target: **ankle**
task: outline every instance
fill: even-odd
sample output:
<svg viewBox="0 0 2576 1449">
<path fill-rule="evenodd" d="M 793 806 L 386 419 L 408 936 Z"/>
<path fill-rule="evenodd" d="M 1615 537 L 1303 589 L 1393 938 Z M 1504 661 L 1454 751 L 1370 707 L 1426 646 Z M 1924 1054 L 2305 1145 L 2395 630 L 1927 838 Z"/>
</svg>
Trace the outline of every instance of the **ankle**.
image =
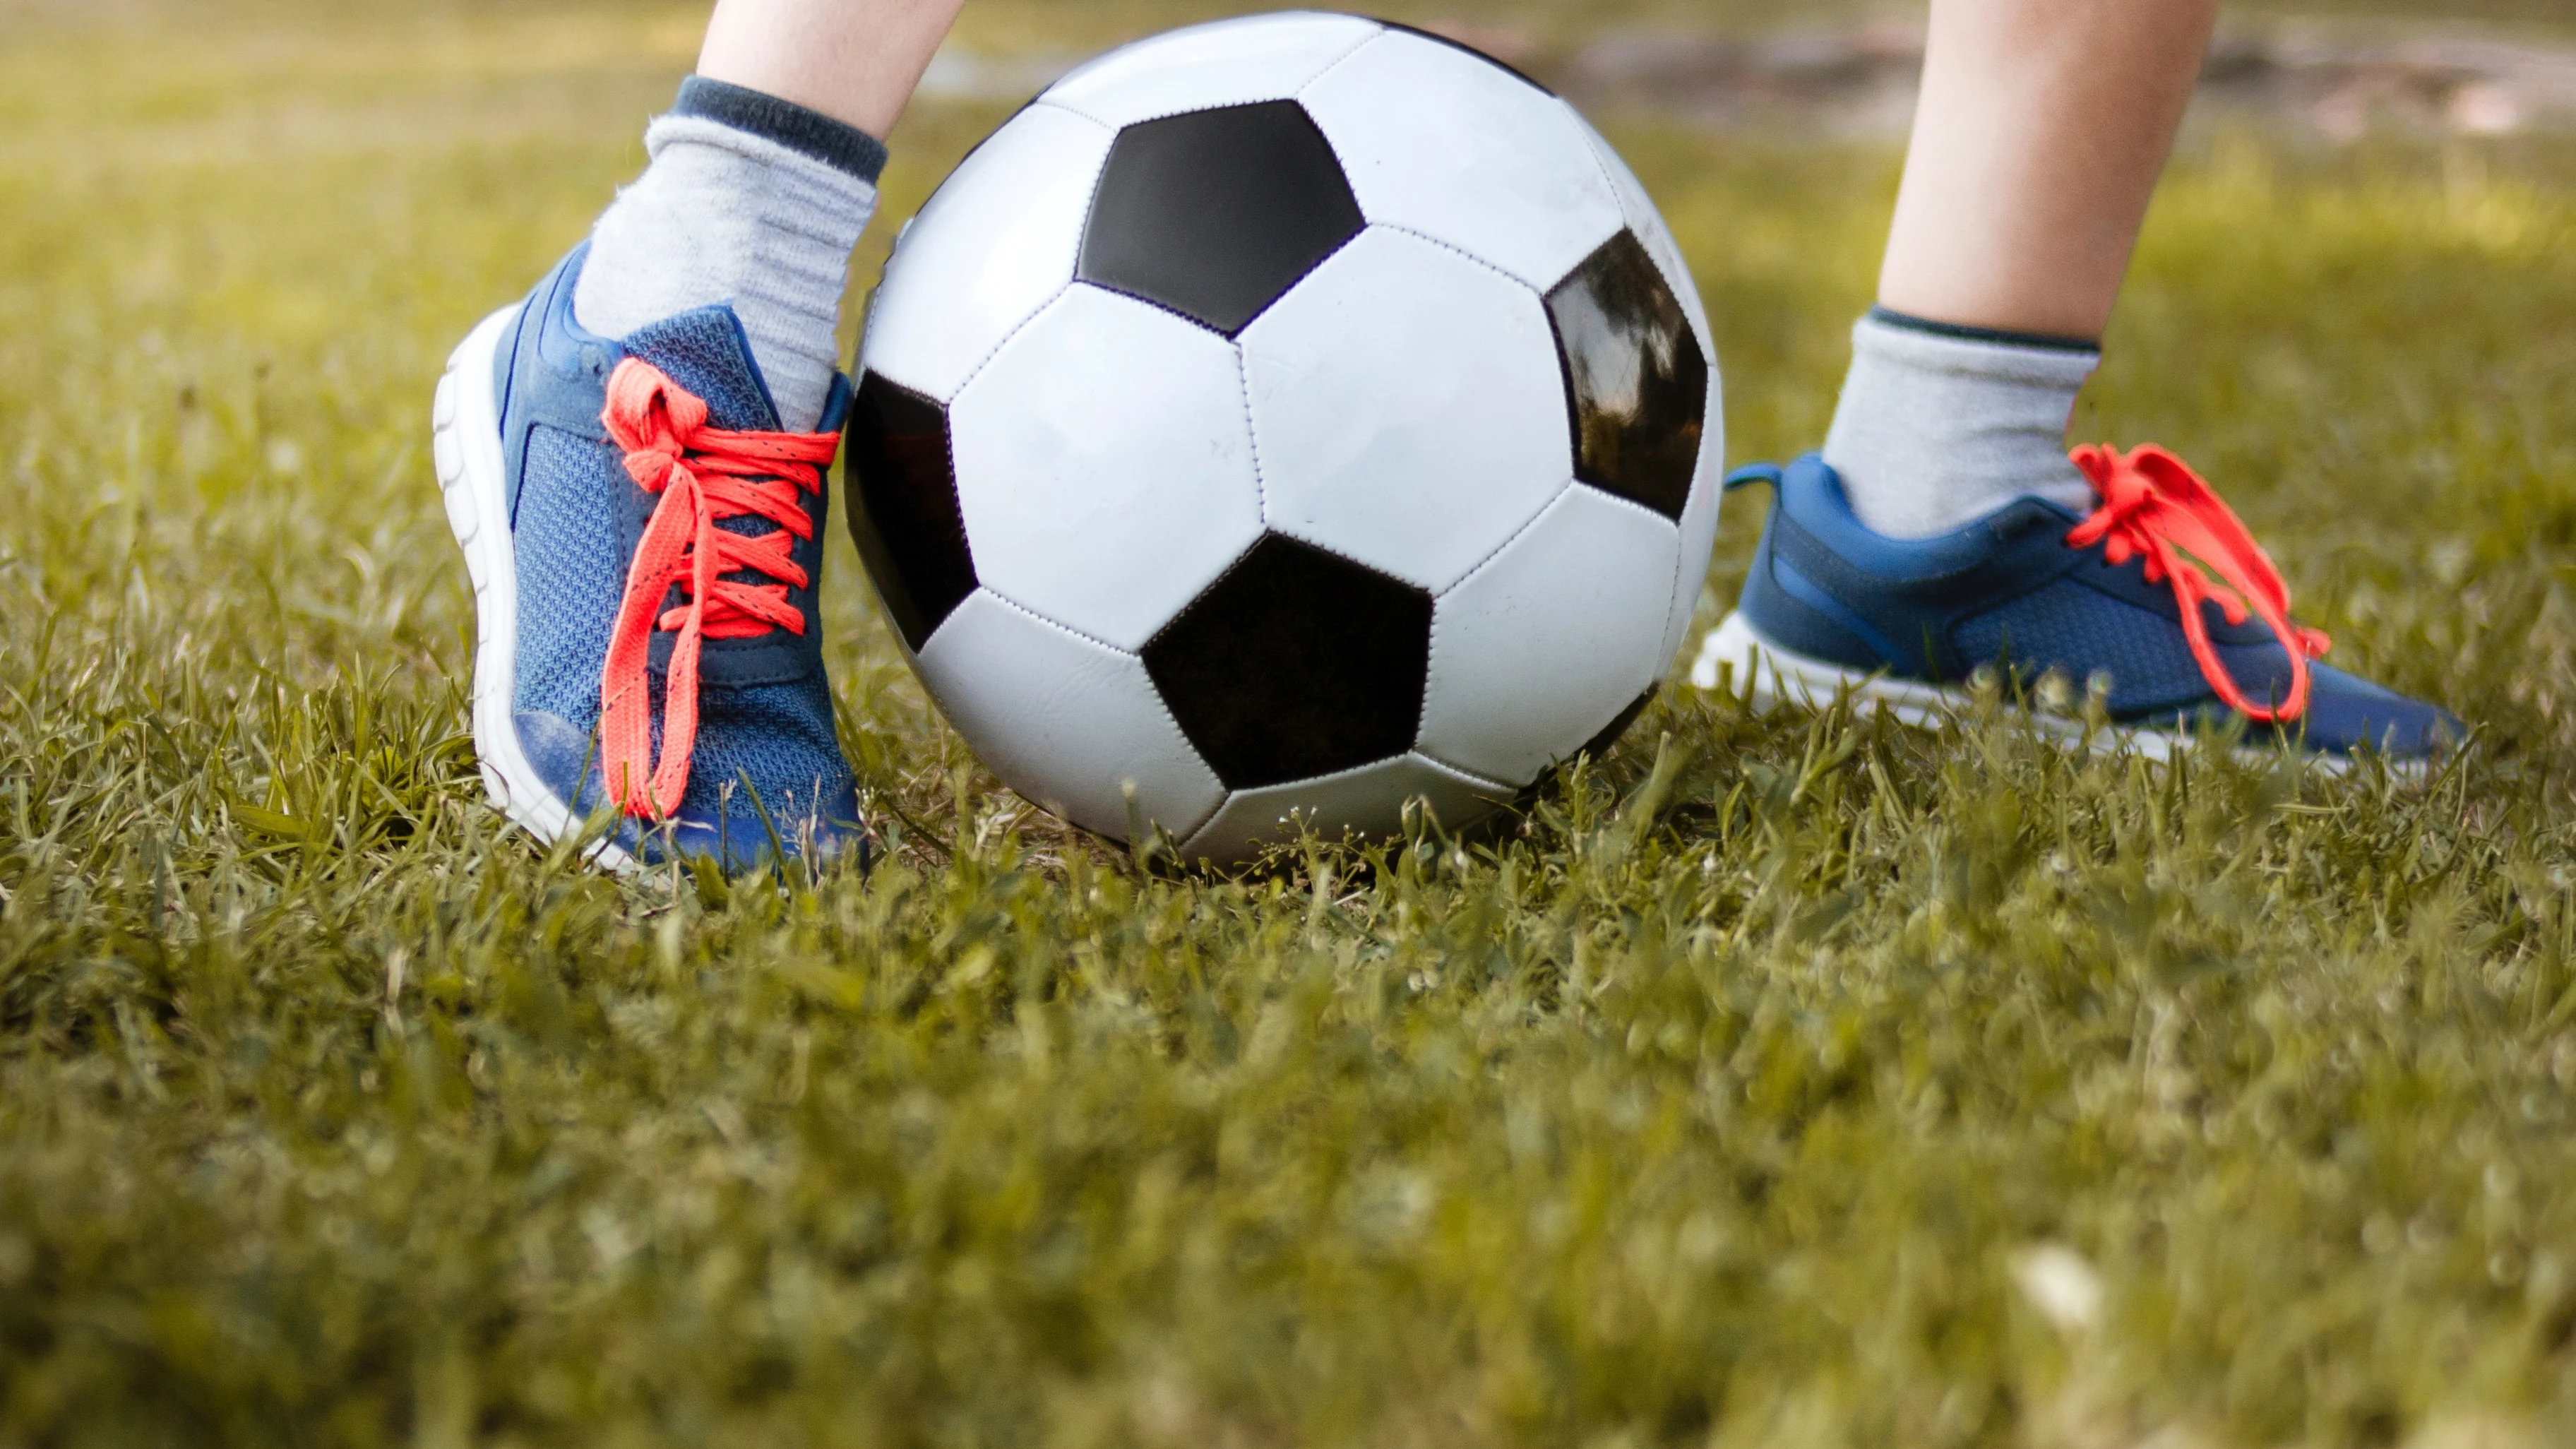
<svg viewBox="0 0 2576 1449">
<path fill-rule="evenodd" d="M 2009 333 L 1937 322 L 1875 308 L 1854 328 L 1854 359 L 1823 454 L 1841 478 L 1856 517 L 1874 531 L 1895 538 L 1922 538 L 1952 531 L 2024 496 L 2037 496 L 2081 512 L 2090 502 L 2091 487 L 2065 454 L 2065 433 L 2077 395 L 2100 363 L 2099 346 L 2087 341 Z"/>
<path fill-rule="evenodd" d="M 838 364 L 837 319 L 851 255 L 873 212 L 885 148 L 875 138 L 822 114 L 736 86 L 692 76 L 671 112 L 653 122 L 646 135 L 651 166 L 600 218 L 575 296 L 574 313 L 587 329 L 615 338 L 696 307 L 729 306 L 739 321 L 786 430 L 809 431 L 822 414 Z"/>
</svg>

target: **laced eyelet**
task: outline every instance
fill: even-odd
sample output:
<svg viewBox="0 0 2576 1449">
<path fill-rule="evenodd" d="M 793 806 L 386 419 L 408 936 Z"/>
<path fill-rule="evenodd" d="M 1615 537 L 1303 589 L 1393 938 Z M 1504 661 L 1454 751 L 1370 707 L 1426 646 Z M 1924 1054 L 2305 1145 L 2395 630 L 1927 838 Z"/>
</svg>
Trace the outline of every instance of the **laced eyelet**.
<svg viewBox="0 0 2576 1449">
<path fill-rule="evenodd" d="M 745 432 L 710 427 L 708 404 L 641 359 L 627 358 L 610 376 L 602 419 L 630 477 L 659 499 L 634 553 L 603 670 L 601 734 L 605 778 L 612 798 L 628 816 L 657 821 L 677 810 L 686 792 L 698 716 L 699 666 L 703 640 L 754 638 L 780 630 L 803 635 L 809 622 L 789 597 L 811 579 L 794 558 L 795 546 L 816 537 L 806 495 L 821 495 L 824 474 L 837 454 L 840 435 Z M 654 759 L 650 679 L 655 634 L 676 634 L 667 659 L 661 756 Z M 778 526 L 747 536 L 717 526 L 723 520 L 757 516 Z M 662 608 L 676 585 L 684 601 L 676 608 Z"/>
<path fill-rule="evenodd" d="M 2217 493 L 2175 454 L 2149 444 L 2124 454 L 2102 445 L 2075 448 L 2070 457 L 2093 485 L 2102 502 L 2065 540 L 2073 548 L 2103 544 L 2107 561 L 2116 566 L 2143 557 L 2149 583 L 2167 582 L 2176 597 L 2187 642 L 2208 684 L 2229 707 L 2258 723 L 2285 724 L 2304 716 L 2313 690 L 2309 663 L 2332 649 L 2329 636 L 2289 621 L 2290 594 L 2275 565 Z M 2250 616 L 2261 618 L 2287 653 L 2293 672 L 2288 699 L 2260 706 L 2250 699 L 2218 654 L 2201 607 L 2214 602 L 2231 625 L 2240 625 Z M 2203 570 L 2204 565 L 2219 573 L 2215 582 Z"/>
</svg>

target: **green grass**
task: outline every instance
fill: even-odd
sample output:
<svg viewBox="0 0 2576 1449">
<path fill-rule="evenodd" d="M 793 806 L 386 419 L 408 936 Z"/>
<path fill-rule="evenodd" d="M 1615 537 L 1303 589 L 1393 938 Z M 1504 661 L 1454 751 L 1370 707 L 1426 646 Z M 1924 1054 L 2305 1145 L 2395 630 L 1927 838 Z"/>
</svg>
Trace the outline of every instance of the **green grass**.
<svg viewBox="0 0 2576 1449">
<path fill-rule="evenodd" d="M 1247 882 L 1146 878 L 1003 795 L 925 706 L 840 551 L 828 607 L 846 725 L 869 788 L 903 818 L 893 864 L 779 888 L 603 879 L 509 834 L 479 801 L 462 706 L 470 605 L 425 459 L 427 391 L 453 338 L 530 283 L 639 161 L 635 133 L 688 55 L 682 11 L 225 12 L 200 5 L 167 25 L 47 17 L 0 36 L 0 1446 L 277 1444 L 2006 1446 L 2545 1445 L 2576 1433 L 2576 576 L 2576 155 L 2560 144 L 2324 152 L 2239 134 L 2199 142 L 2163 200 L 2083 431 L 2172 444 L 2202 462 L 2265 536 L 2345 661 L 2452 704 L 2482 730 L 2471 759 L 2425 786 L 2195 760 L 2168 771 L 2064 757 L 1989 718 L 1934 736 L 1669 694 L 1612 758 L 1575 771 L 1501 844 L 1313 853 Z M 1720 327 L 1738 458 L 1798 451 L 1819 436 L 1893 187 L 1891 155 L 1621 134 L 1685 239 Z M 900 136 L 888 220 L 904 215 L 995 114 L 924 112 Z M 2016 1283 L 2072 1252 L 2099 1276 L 2094 1321 L 2060 1323 Z M 1734 592 L 1759 502 L 1731 509 L 1707 619 Z"/>
</svg>

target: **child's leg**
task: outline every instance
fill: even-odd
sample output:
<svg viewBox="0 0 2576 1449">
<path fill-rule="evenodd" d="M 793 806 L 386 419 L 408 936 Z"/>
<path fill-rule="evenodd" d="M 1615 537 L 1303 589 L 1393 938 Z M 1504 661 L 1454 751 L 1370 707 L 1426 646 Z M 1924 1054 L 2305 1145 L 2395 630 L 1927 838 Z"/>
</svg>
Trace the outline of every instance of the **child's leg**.
<svg viewBox="0 0 2576 1449">
<path fill-rule="evenodd" d="M 758 91 L 824 114 L 881 139 L 889 134 L 959 10 L 962 0 L 718 0 L 699 62 L 699 75 Z"/>
<path fill-rule="evenodd" d="M 1924 88 L 1881 283 L 1880 303 L 1897 312 L 1959 325 L 2064 338 L 2098 339 L 2110 315 L 2141 224 L 2198 76 L 2218 8 L 2215 0 L 1935 0 Z"/>
<path fill-rule="evenodd" d="M 2192 92 L 2214 23 L 2217 0 L 1934 0 L 1926 79 L 1880 288 L 1881 308 L 1857 328 L 1854 366 L 1827 450 L 1863 523 L 1895 537 L 1924 537 L 1957 527 L 2027 493 L 2084 509 L 2092 491 L 2066 459 L 2063 434 L 2077 393 L 2091 371 L 2151 196 Z"/>
</svg>

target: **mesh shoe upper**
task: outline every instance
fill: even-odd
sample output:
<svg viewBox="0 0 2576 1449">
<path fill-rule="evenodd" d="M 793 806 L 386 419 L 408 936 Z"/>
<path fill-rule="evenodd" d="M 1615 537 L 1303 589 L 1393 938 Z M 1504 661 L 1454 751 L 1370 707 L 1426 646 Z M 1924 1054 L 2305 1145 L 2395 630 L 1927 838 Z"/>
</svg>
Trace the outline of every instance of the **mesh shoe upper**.
<svg viewBox="0 0 2576 1449">
<path fill-rule="evenodd" d="M 563 800 L 585 815 L 602 806 L 598 736 L 603 670 L 634 552 L 658 499 L 631 478 L 601 419 L 610 373 L 629 355 L 650 363 L 709 404 L 711 424 L 728 430 L 774 431 L 777 414 L 730 308 L 685 312 L 616 341 L 589 334 L 572 318 L 571 301 L 586 249 L 576 249 L 534 292 L 494 363 L 519 598 L 515 716 L 529 760 Z M 772 826 L 787 849 L 837 849 L 858 829 L 854 781 L 840 752 L 816 609 L 828 492 L 807 497 L 817 528 L 792 551 L 809 582 L 788 595 L 809 624 L 802 635 L 779 629 L 752 639 L 706 639 L 700 662 L 699 724 L 686 796 L 670 822 L 677 847 L 734 866 L 769 856 Z M 652 691 L 657 753 L 671 634 L 654 637 Z M 658 834 L 628 820 L 622 840 L 651 859 L 662 849 Z M 823 429 L 837 429 L 849 397 L 846 382 L 837 386 Z M 733 518 L 716 525 L 750 536 L 769 530 L 766 520 Z"/>
<path fill-rule="evenodd" d="M 2066 537 L 2083 520 L 2052 503 L 2026 497 L 1954 533 L 1920 541 L 1890 539 L 1870 531 L 1853 516 L 1835 473 L 1813 454 L 1784 469 L 1750 469 L 1736 480 L 1774 482 L 1775 504 L 1738 609 L 1757 632 L 1779 648 L 1850 670 L 1949 686 L 1987 665 L 2028 683 L 2056 671 L 2078 689 L 2107 676 L 2110 718 L 2123 725 L 2171 728 L 2230 718 L 2186 640 L 2173 589 L 2148 579 L 2144 557 L 2112 565 L 2103 546 L 2071 548 Z M 2456 718 L 2326 665 L 2311 663 L 2312 695 L 2307 710 L 2283 731 L 2314 751 L 2341 755 L 2366 746 L 2399 758 L 2424 756 L 2466 735 Z M 2254 618 L 2231 624 L 2216 603 L 2200 605 L 2214 651 L 2246 695 L 2259 702 L 2286 698 L 2293 678 L 2290 655 L 2268 628 Z"/>
</svg>

